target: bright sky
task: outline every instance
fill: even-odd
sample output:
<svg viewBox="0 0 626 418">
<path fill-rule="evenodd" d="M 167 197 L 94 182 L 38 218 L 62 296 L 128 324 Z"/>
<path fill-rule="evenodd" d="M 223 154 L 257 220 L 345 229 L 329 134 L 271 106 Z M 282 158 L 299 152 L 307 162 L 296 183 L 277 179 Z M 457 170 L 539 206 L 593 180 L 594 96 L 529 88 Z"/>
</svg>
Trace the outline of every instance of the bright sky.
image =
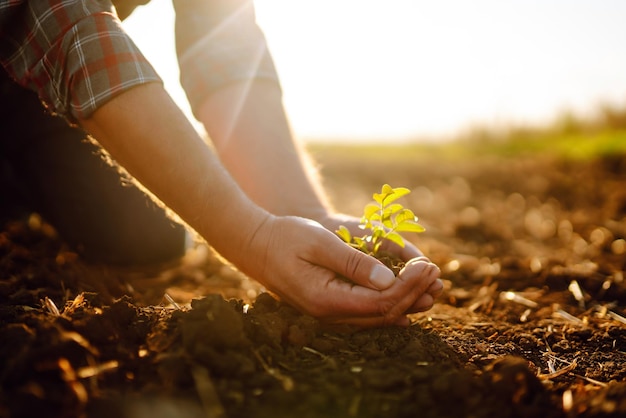
<svg viewBox="0 0 626 418">
<path fill-rule="evenodd" d="M 551 120 L 566 108 L 579 113 L 593 111 L 601 101 L 626 107 L 626 23 L 626 1 L 620 0 L 304 0 L 255 0 L 258 22 L 265 33 L 283 85 L 284 101 L 294 132 L 302 139 L 389 140 L 403 141 L 419 137 L 449 135 L 477 123 L 495 125 L 512 121 L 535 123 Z M 178 69 L 174 51 L 173 12 L 170 0 L 152 0 L 151 4 L 139 8 L 125 23 L 126 28 L 166 82 L 166 87 L 181 106 L 188 112 L 184 94 L 178 85 Z"/>
</svg>

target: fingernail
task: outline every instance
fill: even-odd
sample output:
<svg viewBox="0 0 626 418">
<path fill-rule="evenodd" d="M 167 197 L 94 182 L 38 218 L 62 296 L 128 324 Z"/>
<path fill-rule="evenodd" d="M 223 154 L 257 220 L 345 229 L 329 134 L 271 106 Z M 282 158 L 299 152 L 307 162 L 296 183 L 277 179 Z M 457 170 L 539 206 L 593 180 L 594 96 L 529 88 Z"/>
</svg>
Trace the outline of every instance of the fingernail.
<svg viewBox="0 0 626 418">
<path fill-rule="evenodd" d="M 388 268 L 381 264 L 376 264 L 371 272 L 369 280 L 378 290 L 383 290 L 391 286 L 395 282 L 395 277 L 392 271 Z"/>
</svg>

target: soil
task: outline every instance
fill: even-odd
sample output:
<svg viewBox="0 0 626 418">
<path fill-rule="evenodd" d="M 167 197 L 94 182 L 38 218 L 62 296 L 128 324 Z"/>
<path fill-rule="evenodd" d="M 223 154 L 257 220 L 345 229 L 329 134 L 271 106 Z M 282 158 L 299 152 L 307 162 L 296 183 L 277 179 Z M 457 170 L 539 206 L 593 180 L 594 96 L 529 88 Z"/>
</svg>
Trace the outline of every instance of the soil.
<svg viewBox="0 0 626 418">
<path fill-rule="evenodd" d="M 626 156 L 610 156 L 582 161 L 537 156 L 443 161 L 408 159 L 391 166 L 383 161 L 367 161 L 370 173 L 355 175 L 341 157 L 320 154 L 322 172 L 333 200 L 341 210 L 357 214 L 383 182 L 413 189 L 404 204 L 418 214 L 427 231 L 412 239 L 441 267 L 446 291 L 430 311 L 413 315 L 411 327 L 362 330 L 322 323 L 283 304 L 223 262 L 204 245 L 198 244 L 178 265 L 135 271 L 86 264 L 63 244 L 52 228 L 37 216 L 4 221 L 0 234 L 0 417 L 303 417 L 626 417 L 626 283 Z"/>
</svg>

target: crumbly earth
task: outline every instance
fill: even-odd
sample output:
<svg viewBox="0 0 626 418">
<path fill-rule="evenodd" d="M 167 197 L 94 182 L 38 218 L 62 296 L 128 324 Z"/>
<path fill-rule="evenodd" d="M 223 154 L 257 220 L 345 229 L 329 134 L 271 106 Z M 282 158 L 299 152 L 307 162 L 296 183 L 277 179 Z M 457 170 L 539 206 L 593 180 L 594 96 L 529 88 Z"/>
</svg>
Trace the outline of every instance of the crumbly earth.
<svg viewBox="0 0 626 418">
<path fill-rule="evenodd" d="M 4 221 L 0 233 L 0 417 L 292 417 L 626 417 L 626 284 L 626 156 L 609 156 L 588 161 L 527 157 L 442 161 L 407 159 L 391 166 L 375 159 L 364 164 L 371 172 L 355 175 L 341 158 L 321 154 L 322 170 L 332 199 L 341 210 L 357 214 L 383 181 L 414 190 L 403 203 L 417 213 L 428 232 L 412 238 L 442 269 L 446 291 L 432 310 L 412 316 L 412 327 L 362 330 L 322 323 L 275 300 L 257 284 L 236 272 L 199 243 L 179 265 L 146 271 L 123 270 L 85 264 L 57 238 L 52 228 L 36 216 Z"/>
</svg>

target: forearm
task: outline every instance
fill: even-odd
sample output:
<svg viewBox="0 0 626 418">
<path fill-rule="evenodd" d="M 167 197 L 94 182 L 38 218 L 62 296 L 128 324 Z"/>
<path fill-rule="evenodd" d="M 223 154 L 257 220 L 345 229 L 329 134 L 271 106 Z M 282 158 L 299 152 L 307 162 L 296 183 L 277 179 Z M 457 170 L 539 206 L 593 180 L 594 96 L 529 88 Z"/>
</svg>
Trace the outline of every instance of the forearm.
<svg viewBox="0 0 626 418">
<path fill-rule="evenodd" d="M 264 208 L 277 215 L 295 215 L 319 220 L 327 214 L 329 205 L 313 170 L 307 160 L 306 154 L 294 140 L 284 111 L 280 89 L 275 83 L 263 81 L 245 81 L 226 86 L 211 95 L 204 102 L 197 112 L 212 140 L 224 165 L 251 199 Z"/>
<path fill-rule="evenodd" d="M 415 265 L 421 269 L 408 269 L 397 278 L 377 260 L 347 245 L 319 224 L 297 217 L 275 217 L 252 203 L 236 184 L 160 85 L 152 83 L 131 89 L 109 101 L 81 123 L 126 170 L 209 241 L 213 247 L 243 272 L 256 279 L 289 303 L 306 313 L 332 320 L 343 320 L 365 326 L 377 326 L 397 323 L 405 313 L 417 310 L 426 302 L 432 305 L 432 296 L 425 294 L 437 277 L 434 265 Z M 337 274 L 350 279 L 353 283 L 337 279 Z"/>
<path fill-rule="evenodd" d="M 151 83 L 134 88 L 118 96 L 97 110 L 91 118 L 80 121 L 85 129 L 92 134 L 120 165 L 206 239 L 225 257 L 236 264 L 251 237 L 268 214 L 252 203 L 238 187 L 208 147 L 159 84 Z"/>
</svg>

